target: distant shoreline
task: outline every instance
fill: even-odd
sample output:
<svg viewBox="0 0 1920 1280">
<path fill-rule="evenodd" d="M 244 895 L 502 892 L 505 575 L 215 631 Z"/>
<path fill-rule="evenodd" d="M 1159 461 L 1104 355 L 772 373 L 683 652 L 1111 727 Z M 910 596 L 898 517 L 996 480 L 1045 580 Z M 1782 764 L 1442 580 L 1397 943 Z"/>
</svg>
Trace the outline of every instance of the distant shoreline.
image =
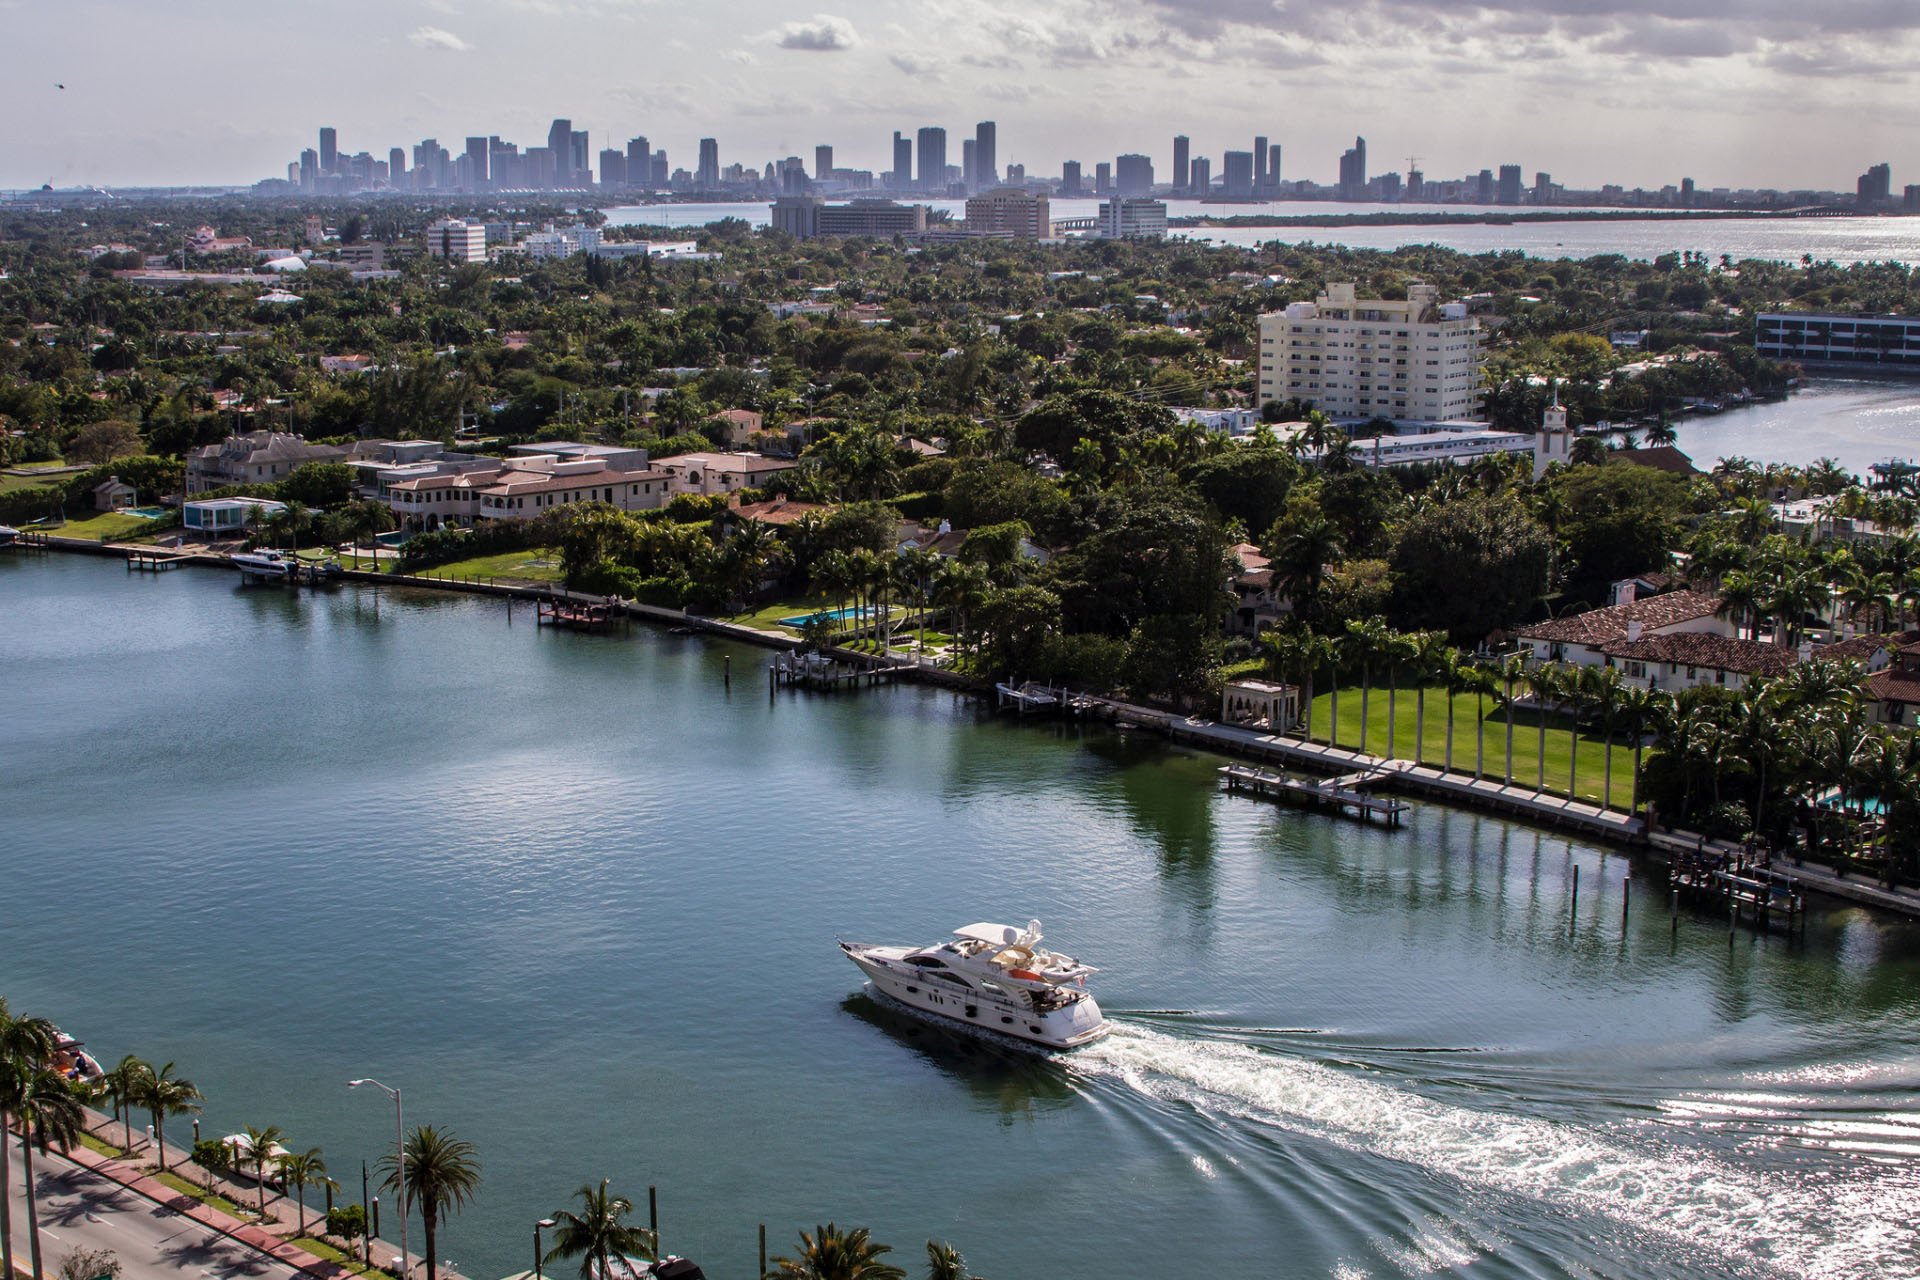
<svg viewBox="0 0 1920 1280">
<path fill-rule="evenodd" d="M 1399 213 L 1388 211 L 1373 213 L 1278 215 L 1267 214 L 1170 216 L 1167 225 L 1183 229 L 1210 228 L 1310 227 L 1504 225 L 1528 223 L 1587 223 L 1661 221 L 1687 222 L 1729 220 L 1796 220 L 1807 215 L 1784 212 L 1753 210 L 1713 210 L 1691 211 L 1661 210 L 1589 210 L 1585 211 L 1551 211 L 1447 213 Z M 1869 215 L 1845 213 L 1822 213 L 1821 218 L 1855 218 Z"/>
</svg>

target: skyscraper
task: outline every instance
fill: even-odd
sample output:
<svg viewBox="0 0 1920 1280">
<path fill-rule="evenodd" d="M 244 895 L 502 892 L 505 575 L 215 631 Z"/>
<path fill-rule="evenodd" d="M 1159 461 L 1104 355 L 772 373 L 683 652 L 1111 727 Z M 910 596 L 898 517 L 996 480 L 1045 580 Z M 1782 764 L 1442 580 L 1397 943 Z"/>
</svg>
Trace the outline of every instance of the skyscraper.
<svg viewBox="0 0 1920 1280">
<path fill-rule="evenodd" d="M 1113 181 L 1112 176 L 1112 165 L 1108 162 L 1097 162 L 1095 173 L 1095 195 L 1107 195 L 1112 194 Z"/>
<path fill-rule="evenodd" d="M 553 171 L 551 185 L 564 187 L 572 184 L 572 127 L 569 119 L 556 118 L 550 126 L 547 149 L 550 154 Z"/>
<path fill-rule="evenodd" d="M 981 121 L 976 125 L 974 178 L 975 184 L 980 190 L 997 186 L 1000 180 L 997 162 L 997 124 L 992 121 Z"/>
<path fill-rule="evenodd" d="M 1350 201 L 1363 200 L 1367 193 L 1367 179 L 1366 143 L 1364 137 L 1357 137 L 1354 147 L 1344 152 L 1340 160 L 1338 186 L 1340 199 Z"/>
<path fill-rule="evenodd" d="M 337 136 L 335 127 L 320 127 L 319 132 L 319 145 L 318 160 L 320 173 L 333 173 L 338 165 Z"/>
<path fill-rule="evenodd" d="M 1154 173 L 1151 159 L 1144 155 L 1131 153 L 1118 156 L 1116 163 L 1116 191 L 1123 196 L 1144 196 L 1150 194 L 1154 183 Z"/>
<path fill-rule="evenodd" d="M 1282 180 L 1282 144 L 1271 144 L 1269 151 L 1267 174 L 1269 187 L 1276 190 Z"/>
<path fill-rule="evenodd" d="M 669 185 L 671 172 L 667 153 L 663 147 L 655 151 L 653 156 L 651 180 L 650 185 L 657 189 L 664 189 Z"/>
<path fill-rule="evenodd" d="M 966 138 L 962 140 L 962 184 L 971 193 L 979 188 L 978 176 L 976 172 L 977 150 L 977 139 Z"/>
<path fill-rule="evenodd" d="M 716 138 L 702 138 L 699 143 L 699 157 L 696 179 L 698 186 L 704 190 L 711 190 L 719 187 L 720 177 L 720 166 Z"/>
<path fill-rule="evenodd" d="M 1063 162 L 1061 182 L 1059 188 L 1059 194 L 1064 197 L 1079 196 L 1082 191 L 1082 175 L 1081 166 L 1078 161 L 1069 160 Z"/>
<path fill-rule="evenodd" d="M 610 148 L 601 150 L 599 154 L 599 184 L 604 187 L 626 186 L 628 182 L 627 156 L 624 151 Z"/>
<path fill-rule="evenodd" d="M 946 134 L 943 127 L 921 127 L 917 134 L 918 162 L 918 185 L 923 190 L 933 192 L 943 191 L 946 185 Z"/>
<path fill-rule="evenodd" d="M 591 162 L 589 148 L 588 133 L 584 130 L 575 130 L 570 133 L 570 156 L 573 185 L 580 186 L 590 185 L 592 181 Z"/>
<path fill-rule="evenodd" d="M 814 180 L 819 181 L 825 181 L 829 179 L 834 168 L 833 146 L 822 144 L 816 146 L 814 162 Z"/>
<path fill-rule="evenodd" d="M 644 187 L 652 186 L 652 152 L 649 139 L 643 135 L 630 139 L 626 149 L 626 162 L 627 180 L 630 185 Z"/>
<path fill-rule="evenodd" d="M 1503 164 L 1499 170 L 1497 194 L 1498 203 L 1505 205 L 1516 205 L 1520 203 L 1522 183 L 1522 167 L 1517 164 Z"/>
<path fill-rule="evenodd" d="M 1267 170 L 1268 158 L 1268 140 L 1266 136 L 1256 135 L 1253 141 L 1254 175 L 1254 187 L 1257 192 L 1264 192 L 1268 187 L 1271 180 Z"/>
<path fill-rule="evenodd" d="M 1254 177 L 1253 156 L 1249 151 L 1229 151 L 1223 154 L 1223 167 L 1224 195 L 1227 199 L 1246 199 L 1252 197 Z"/>
<path fill-rule="evenodd" d="M 1891 173 L 1889 164 L 1881 163 L 1872 166 L 1856 180 L 1856 204 L 1863 207 L 1871 207 L 1886 203 L 1891 199 Z"/>
<path fill-rule="evenodd" d="M 319 156 L 317 151 L 310 148 L 302 150 L 299 157 L 299 184 L 303 189 L 311 190 L 315 185 L 319 170 Z"/>
<path fill-rule="evenodd" d="M 389 174 L 389 184 L 397 188 L 406 186 L 408 172 L 405 149 L 397 146 L 390 149 L 388 162 Z"/>
<path fill-rule="evenodd" d="M 1210 159 L 1204 157 L 1196 157 L 1190 163 L 1188 193 L 1204 199 L 1211 195 L 1212 180 Z"/>
<path fill-rule="evenodd" d="M 489 144 L 488 138 L 481 136 L 468 136 L 465 140 L 465 151 L 469 164 L 469 179 L 472 190 L 482 190 L 488 186 L 490 181 Z"/>
<path fill-rule="evenodd" d="M 1190 139 L 1184 135 L 1176 135 L 1173 141 L 1173 161 L 1172 186 L 1176 194 L 1183 194 L 1191 191 L 1190 178 Z"/>
</svg>

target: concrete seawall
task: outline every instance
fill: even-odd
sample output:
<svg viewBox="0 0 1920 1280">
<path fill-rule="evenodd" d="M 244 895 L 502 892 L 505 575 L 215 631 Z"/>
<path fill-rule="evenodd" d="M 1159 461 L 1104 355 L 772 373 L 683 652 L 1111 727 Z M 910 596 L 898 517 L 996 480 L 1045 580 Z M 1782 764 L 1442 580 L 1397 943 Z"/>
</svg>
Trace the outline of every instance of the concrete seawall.
<svg viewBox="0 0 1920 1280">
<path fill-rule="evenodd" d="M 1370 785 L 1563 829 L 1647 853 L 1661 861 L 1676 848 L 1694 849 L 1700 842 L 1694 834 L 1649 828 L 1642 818 L 1613 809 L 1465 773 L 1216 722 L 1130 702 L 1094 696 L 1098 714 L 1119 725 L 1158 732 L 1171 741 L 1242 759 L 1324 774 L 1367 774 Z M 583 604 L 614 603 L 632 618 L 776 650 L 799 649 L 800 638 L 669 608 L 577 592 L 551 585 L 503 583 L 497 580 L 342 569 L 335 579 L 382 587 L 451 591 L 530 601 L 559 600 Z M 1920 918 L 1920 894 L 1840 875 L 1819 866 L 1792 866 L 1804 889 Z M 992 685 L 939 667 L 910 661 L 896 668 L 902 678 L 978 696 L 992 693 Z M 50 549 L 125 558 L 131 546 L 51 537 L 43 544 Z M 183 558 L 182 563 L 234 569 L 224 556 L 203 552 Z M 835 647 L 827 652 L 838 660 L 859 664 L 875 663 L 873 655 Z"/>
</svg>

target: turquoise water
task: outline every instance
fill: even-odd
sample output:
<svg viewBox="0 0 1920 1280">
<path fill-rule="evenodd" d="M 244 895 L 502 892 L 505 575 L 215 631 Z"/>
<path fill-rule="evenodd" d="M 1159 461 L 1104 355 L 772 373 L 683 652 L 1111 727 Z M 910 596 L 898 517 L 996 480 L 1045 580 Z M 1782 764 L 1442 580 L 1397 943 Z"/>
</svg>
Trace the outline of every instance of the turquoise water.
<svg viewBox="0 0 1920 1280">
<path fill-rule="evenodd" d="M 167 508 L 154 506 L 128 508 L 127 513 L 149 519 L 159 519 L 168 514 Z"/>
<path fill-rule="evenodd" d="M 779 1251 L 818 1221 L 868 1223 L 914 1274 L 927 1236 L 950 1238 L 995 1280 L 1101 1280 L 1142 1267 L 1212 1277 L 1868 1276 L 1920 1271 L 1920 929 L 1822 903 L 1797 941 L 1664 914 L 1659 888 L 1638 878 L 1624 929 L 1625 860 L 1567 836 L 1421 804 L 1396 834 L 1219 794 L 1212 759 L 1130 734 L 998 720 L 973 701 L 915 686 L 768 698 L 755 650 L 644 627 L 606 637 L 534 628 L 498 600 L 397 590 L 247 591 L 216 570 L 130 576 L 116 563 L 56 555 L 0 559 L 0 989 L 16 1008 L 48 1012 L 110 1062 L 126 1051 L 177 1063 L 208 1092 L 205 1129 L 282 1124 L 292 1146 L 320 1145 L 344 1186 L 391 1141 L 392 1110 L 343 1082 L 366 1074 L 405 1088 L 407 1117 L 472 1139 L 485 1167 L 479 1200 L 445 1226 L 440 1254 L 480 1280 L 524 1269 L 532 1222 L 602 1175 L 639 1201 L 657 1183 L 666 1242 L 723 1280 L 752 1274 L 759 1222 Z M 1028 919 L 1101 971 L 1093 986 L 1120 1028 L 1111 1040 L 1058 1062 L 952 1036 L 874 1004 L 833 939 L 931 941 L 966 921 Z"/>
</svg>

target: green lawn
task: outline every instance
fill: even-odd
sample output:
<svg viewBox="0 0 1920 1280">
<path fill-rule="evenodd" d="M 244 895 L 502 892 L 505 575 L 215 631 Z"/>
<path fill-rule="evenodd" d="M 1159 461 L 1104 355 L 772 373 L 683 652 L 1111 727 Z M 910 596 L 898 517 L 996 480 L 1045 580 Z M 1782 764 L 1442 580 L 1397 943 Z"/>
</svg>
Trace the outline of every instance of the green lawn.
<svg viewBox="0 0 1920 1280">
<path fill-rule="evenodd" d="M 80 1143 L 95 1153 L 117 1159 L 125 1154 L 122 1148 L 99 1138 L 89 1132 L 82 1131 L 79 1135 Z"/>
<path fill-rule="evenodd" d="M 388 1272 L 363 1265 L 357 1257 L 345 1253 L 328 1243 L 310 1236 L 292 1238 L 291 1243 L 324 1260 L 338 1264 L 356 1274 L 375 1278 L 379 1280 L 392 1280 Z M 317 1219 L 324 1224 L 324 1214 Z M 314 1219 L 310 1217 L 309 1225 L 313 1225 Z"/>
<path fill-rule="evenodd" d="M 0 494 L 7 494 L 29 489 L 42 491 L 51 495 L 60 487 L 58 482 L 66 477 L 59 476 L 47 477 L 23 476 L 0 474 Z"/>
<path fill-rule="evenodd" d="M 1389 696 L 1386 687 L 1375 687 L 1368 699 L 1366 751 L 1407 759 L 1416 759 L 1417 696 L 1414 690 L 1400 689 L 1392 749 L 1388 749 Z M 1532 712 L 1522 709 L 1514 712 L 1513 783 L 1533 788 L 1540 779 L 1540 722 Z M 1545 743 L 1545 787 L 1552 793 L 1566 795 L 1574 743 L 1564 717 L 1548 716 Z M 1475 771 L 1479 708 L 1473 695 L 1462 694 L 1454 702 L 1453 767 L 1458 773 Z M 1605 743 L 1599 733 L 1583 730 L 1580 735 L 1577 798 L 1599 803 L 1604 797 Z M 1443 689 L 1427 689 L 1424 735 L 1418 742 L 1419 759 L 1428 764 L 1444 764 L 1447 744 L 1447 695 Z M 1480 700 L 1486 712 L 1483 775 L 1498 780 L 1506 777 L 1507 717 L 1491 697 Z M 1340 688 L 1338 746 L 1357 749 L 1361 746 L 1361 687 Z M 1625 809 L 1632 791 L 1633 753 L 1630 742 L 1617 737 L 1613 750 L 1611 801 L 1614 807 Z M 1325 743 L 1332 720 L 1333 695 L 1317 690 L 1312 711 L 1312 739 Z"/>
<path fill-rule="evenodd" d="M 467 559 L 418 571 L 424 576 L 487 580 L 522 583 L 559 584 L 564 577 L 558 548 L 532 548 Z M 353 564 L 349 556 L 344 563 Z"/>
<path fill-rule="evenodd" d="M 145 533 L 153 529 L 157 522 L 142 517 L 119 512 L 98 514 L 84 519 L 70 521 L 63 525 L 49 527 L 47 531 L 51 536 L 99 540 L 118 540 Z"/>
<path fill-rule="evenodd" d="M 155 1174 L 156 1179 L 170 1187 L 223 1212 L 244 1220 L 253 1221 L 258 1216 L 253 1208 L 240 1205 L 216 1193 L 210 1195 L 203 1184 L 193 1182 L 169 1170 Z"/>
</svg>

